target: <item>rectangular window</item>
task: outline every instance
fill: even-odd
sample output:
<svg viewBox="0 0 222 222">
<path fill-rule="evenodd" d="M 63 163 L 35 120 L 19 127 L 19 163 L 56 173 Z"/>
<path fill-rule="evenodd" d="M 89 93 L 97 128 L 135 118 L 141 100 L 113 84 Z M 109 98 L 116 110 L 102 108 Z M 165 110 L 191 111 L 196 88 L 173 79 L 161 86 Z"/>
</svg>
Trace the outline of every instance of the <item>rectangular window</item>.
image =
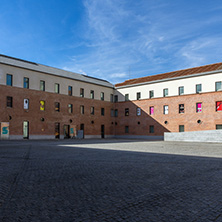
<svg viewBox="0 0 222 222">
<path fill-rule="evenodd" d="M 80 107 L 80 113 L 83 114 L 84 114 L 84 106 L 82 104 Z"/>
<path fill-rule="evenodd" d="M 60 112 L 60 103 L 59 102 L 55 102 L 55 110 L 56 112 Z"/>
<path fill-rule="evenodd" d="M 140 100 L 141 96 L 141 93 L 139 92 L 137 92 L 137 100 Z"/>
<path fill-rule="evenodd" d="M 129 94 L 125 94 L 125 101 L 129 101 Z"/>
<path fill-rule="evenodd" d="M 40 89 L 41 91 L 45 91 L 45 81 L 41 80 L 40 81 Z"/>
<path fill-rule="evenodd" d="M 114 101 L 115 103 L 118 102 L 118 95 L 115 95 L 114 97 Z"/>
<path fill-rule="evenodd" d="M 196 112 L 198 113 L 202 112 L 202 103 L 196 103 Z"/>
<path fill-rule="evenodd" d="M 184 125 L 179 125 L 179 132 L 184 132 Z"/>
<path fill-rule="evenodd" d="M 101 108 L 101 115 L 104 116 L 105 114 L 105 109 L 103 108 Z"/>
<path fill-rule="evenodd" d="M 94 109 L 93 105 L 90 109 L 90 114 L 93 115 L 94 115 Z"/>
<path fill-rule="evenodd" d="M 40 103 L 40 110 L 43 111 L 45 110 L 45 101 L 41 100 Z"/>
<path fill-rule="evenodd" d="M 150 115 L 153 115 L 154 113 L 154 106 L 151 106 L 149 110 Z"/>
<path fill-rule="evenodd" d="M 179 104 L 179 113 L 184 113 L 185 112 L 184 105 L 185 104 Z"/>
<path fill-rule="evenodd" d="M 24 99 L 24 109 L 29 109 L 29 99 Z"/>
<path fill-rule="evenodd" d="M 29 89 L 29 78 L 25 77 L 24 76 L 24 80 L 23 87 Z"/>
<path fill-rule="evenodd" d="M 202 91 L 202 84 L 197 84 L 196 87 L 196 93 L 201 93 Z"/>
<path fill-rule="evenodd" d="M 69 113 L 73 113 L 73 105 L 72 104 L 68 104 L 68 111 Z"/>
<path fill-rule="evenodd" d="M 222 130 L 222 124 L 217 124 L 216 126 L 216 130 Z"/>
<path fill-rule="evenodd" d="M 113 94 L 110 94 L 110 102 L 113 102 L 114 101 L 114 97 Z"/>
<path fill-rule="evenodd" d="M 68 95 L 71 96 L 72 96 L 73 92 L 72 86 L 68 86 Z"/>
<path fill-rule="evenodd" d="M 125 126 L 125 133 L 129 133 L 129 126 Z"/>
<path fill-rule="evenodd" d="M 183 95 L 184 93 L 184 86 L 182 86 L 178 88 L 179 94 L 179 95 Z"/>
<path fill-rule="evenodd" d="M 114 110 L 112 108 L 110 112 L 112 118 L 113 116 L 114 118 Z"/>
<path fill-rule="evenodd" d="M 129 108 L 125 108 L 125 116 L 129 116 Z"/>
<path fill-rule="evenodd" d="M 215 91 L 221 91 L 222 89 L 222 82 L 220 81 L 221 82 L 216 82 L 215 85 Z"/>
<path fill-rule="evenodd" d="M 60 90 L 60 85 L 57 83 L 55 83 L 54 88 L 54 92 L 59 94 Z"/>
<path fill-rule="evenodd" d="M 80 97 L 84 97 L 84 89 L 82 88 L 80 88 Z"/>
<path fill-rule="evenodd" d="M 163 108 L 163 114 L 168 114 L 168 105 L 164 105 Z"/>
<path fill-rule="evenodd" d="M 11 107 L 12 109 L 13 105 L 13 98 L 9 96 L 7 96 L 7 103 L 6 101 L 7 105 L 6 103 L 7 107 Z"/>
<path fill-rule="evenodd" d="M 9 74 L 7 74 L 6 77 L 6 85 L 11 86 L 13 85 L 13 76 Z"/>
<path fill-rule="evenodd" d="M 154 97 L 154 90 L 150 90 L 152 91 L 149 91 L 149 97 L 150 99 Z"/>
<path fill-rule="evenodd" d="M 154 125 L 150 125 L 149 128 L 149 133 L 154 133 Z"/>
<path fill-rule="evenodd" d="M 101 92 L 101 100 L 104 101 L 104 92 Z"/>
<path fill-rule="evenodd" d="M 137 107 L 137 116 L 140 116 L 141 114 L 141 108 Z"/>
<path fill-rule="evenodd" d="M 168 88 L 164 89 L 163 90 L 163 97 L 167 97 L 168 95 Z"/>
<path fill-rule="evenodd" d="M 94 90 L 91 90 L 90 93 L 90 98 L 93 99 L 94 99 Z"/>
<path fill-rule="evenodd" d="M 118 117 L 118 109 L 115 109 L 114 116 L 117 117 Z"/>
<path fill-rule="evenodd" d="M 217 101 L 216 104 L 216 111 L 222 111 L 222 101 Z"/>
</svg>

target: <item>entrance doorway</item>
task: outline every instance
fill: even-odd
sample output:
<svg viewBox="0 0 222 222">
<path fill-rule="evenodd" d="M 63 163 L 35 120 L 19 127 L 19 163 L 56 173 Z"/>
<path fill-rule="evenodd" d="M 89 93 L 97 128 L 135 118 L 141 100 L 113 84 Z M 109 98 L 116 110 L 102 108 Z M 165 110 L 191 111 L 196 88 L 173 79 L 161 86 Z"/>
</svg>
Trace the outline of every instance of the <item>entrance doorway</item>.
<svg viewBox="0 0 222 222">
<path fill-rule="evenodd" d="M 82 130 L 83 136 L 84 139 L 84 124 L 80 124 L 80 130 Z"/>
<path fill-rule="evenodd" d="M 101 138 L 105 138 L 105 126 L 103 125 L 101 125 Z"/>
<path fill-rule="evenodd" d="M 70 138 L 70 125 L 64 125 L 64 139 L 66 139 Z"/>
<path fill-rule="evenodd" d="M 23 139 L 29 139 L 29 122 L 28 121 L 24 121 L 23 124 Z"/>
<path fill-rule="evenodd" d="M 58 139 L 60 138 L 60 123 L 55 123 L 55 138 Z"/>
</svg>

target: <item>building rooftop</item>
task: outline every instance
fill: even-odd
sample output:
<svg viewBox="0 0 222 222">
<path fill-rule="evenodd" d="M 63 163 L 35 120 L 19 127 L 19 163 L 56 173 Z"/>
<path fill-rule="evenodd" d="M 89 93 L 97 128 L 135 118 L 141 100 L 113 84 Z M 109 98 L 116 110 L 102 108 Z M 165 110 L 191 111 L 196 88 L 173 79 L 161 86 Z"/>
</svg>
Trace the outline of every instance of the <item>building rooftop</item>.
<svg viewBox="0 0 222 222">
<path fill-rule="evenodd" d="M 220 70 L 222 71 L 222 63 L 216 63 L 214 64 L 206 65 L 198 67 L 190 68 L 182 70 L 174 71 L 161 74 L 154 75 L 138 78 L 134 79 L 130 79 L 125 81 L 121 83 L 116 84 L 115 87 L 118 87 L 132 85 L 137 84 L 148 83 L 154 81 L 169 79 L 177 78 L 178 77 L 183 77 L 198 74 L 212 72 Z"/>
<path fill-rule="evenodd" d="M 109 87 L 113 88 L 114 86 L 112 84 L 105 80 L 96 78 L 89 76 L 76 73 L 60 69 L 44 65 L 39 64 L 34 62 L 27 61 L 25 60 L 12 57 L 0 54 L 0 64 L 4 64 L 22 68 L 31 70 L 47 74 L 52 75 L 58 76 L 75 80 L 85 82 L 102 86 Z"/>
</svg>

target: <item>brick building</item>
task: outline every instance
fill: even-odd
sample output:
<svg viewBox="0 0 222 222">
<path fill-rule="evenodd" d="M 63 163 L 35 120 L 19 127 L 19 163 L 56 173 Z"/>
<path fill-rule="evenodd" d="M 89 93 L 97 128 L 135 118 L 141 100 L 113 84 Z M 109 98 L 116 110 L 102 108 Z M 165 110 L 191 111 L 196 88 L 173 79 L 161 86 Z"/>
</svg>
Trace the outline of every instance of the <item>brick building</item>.
<svg viewBox="0 0 222 222">
<path fill-rule="evenodd" d="M 104 80 L 66 71 L 11 57 L 0 55 L 0 101 L 2 105 L 0 109 L 1 138 L 20 139 L 24 138 L 37 139 L 45 139 L 79 137 L 92 138 L 124 137 L 153 138 L 162 139 L 164 132 L 196 131 L 222 129 L 222 63 L 218 63 L 194 68 L 134 79 L 114 85 Z"/>
</svg>

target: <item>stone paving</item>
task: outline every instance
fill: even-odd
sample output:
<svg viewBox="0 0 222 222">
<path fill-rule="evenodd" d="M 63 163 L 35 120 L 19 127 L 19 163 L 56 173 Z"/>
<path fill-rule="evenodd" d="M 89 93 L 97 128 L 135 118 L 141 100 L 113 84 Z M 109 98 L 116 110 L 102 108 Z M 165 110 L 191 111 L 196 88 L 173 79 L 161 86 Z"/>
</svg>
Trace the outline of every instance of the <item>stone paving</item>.
<svg viewBox="0 0 222 222">
<path fill-rule="evenodd" d="M 0 141 L 0 222 L 26 222 L 63 221 L 67 222 L 78 221 L 166 221 L 204 221 L 222 221 L 222 143 L 182 143 L 157 141 L 153 142 L 129 140 L 64 140 L 62 141 Z"/>
</svg>

